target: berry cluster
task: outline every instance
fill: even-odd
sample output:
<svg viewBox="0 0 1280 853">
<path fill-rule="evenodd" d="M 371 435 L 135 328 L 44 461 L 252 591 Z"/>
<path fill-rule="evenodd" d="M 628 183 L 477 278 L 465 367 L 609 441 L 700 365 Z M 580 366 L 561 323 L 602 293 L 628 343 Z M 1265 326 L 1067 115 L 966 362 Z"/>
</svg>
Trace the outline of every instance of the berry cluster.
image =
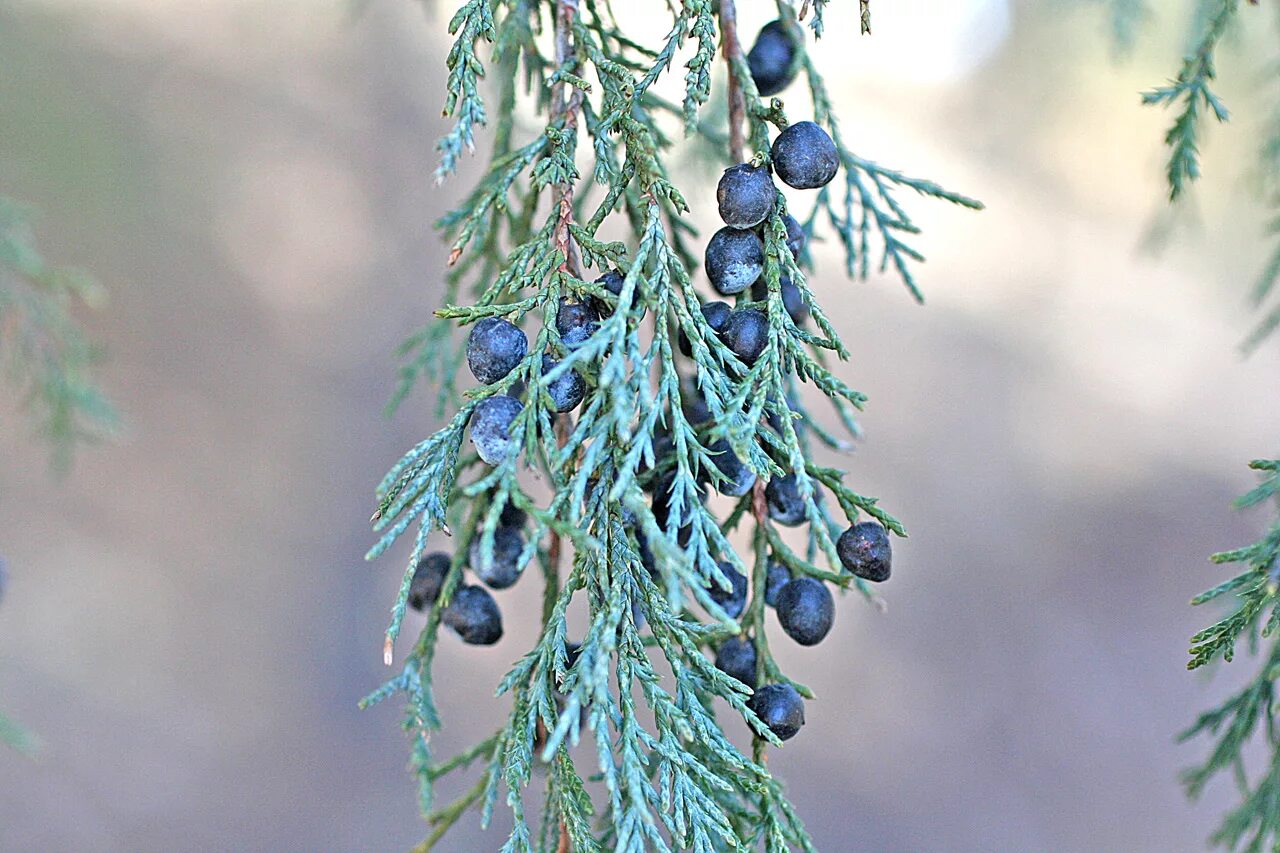
<svg viewBox="0 0 1280 853">
<path fill-rule="evenodd" d="M 796 327 L 804 326 L 811 312 L 804 289 L 792 279 L 807 239 L 806 230 L 789 214 L 775 177 L 788 187 L 803 190 L 825 187 L 840 169 L 840 155 L 829 134 L 812 121 L 786 125 L 766 152 L 724 171 L 717 187 L 717 209 L 724 224 L 705 246 L 704 270 L 714 292 L 737 303 L 711 299 L 700 304 L 705 327 L 748 369 L 755 365 L 770 343 L 769 282 L 775 274 L 782 306 Z M 489 466 L 503 466 L 519 453 L 513 427 L 529 404 L 551 417 L 564 416 L 583 404 L 597 384 L 595 361 L 576 356 L 570 366 L 562 362 L 590 342 L 612 314 L 627 281 L 622 272 L 611 269 L 589 286 L 577 279 L 575 295 L 560 298 L 532 354 L 528 335 L 512 321 L 489 313 L 474 324 L 466 345 L 466 361 L 476 380 L 486 386 L 503 384 L 473 406 L 469 436 L 479 459 Z M 408 604 L 420 612 L 436 605 L 451 574 L 466 566 L 479 583 L 457 585 L 439 619 L 467 644 L 492 645 L 503 636 L 501 611 L 490 591 L 514 587 L 536 550 L 527 537 L 527 513 L 487 487 L 478 491 L 481 511 L 464 553 L 428 553 L 418 561 L 408 593 Z M 760 464 L 747 465 L 724 436 L 692 377 L 681 390 L 682 411 L 709 463 L 695 462 L 696 498 L 706 503 L 711 488 L 728 497 L 743 498 L 760 514 L 759 522 L 794 527 L 810 522 L 808 504 L 796 472 L 785 473 L 791 457 L 781 451 L 782 417 L 771 406 L 763 419 L 776 437 L 759 445 L 783 473 L 759 483 Z M 714 666 L 753 691 L 746 704 L 779 740 L 792 738 L 804 724 L 804 704 L 797 687 L 763 665 L 753 634 L 763 623 L 744 622 L 744 632 L 718 643 Z M 774 553 L 768 565 L 763 596 L 787 636 L 804 647 L 819 644 L 833 628 L 836 601 L 824 580 L 791 569 Z M 659 426 L 653 444 L 653 463 L 637 473 L 655 523 L 685 549 L 693 536 L 688 512 L 672 523 L 680 464 L 672 434 Z M 887 530 L 875 521 L 851 525 L 839 537 L 834 550 L 848 577 L 879 583 L 889 578 L 890 548 Z M 795 78 L 796 44 L 783 22 L 774 20 L 761 31 L 747 61 L 759 92 L 768 95 L 781 91 Z M 751 581 L 731 561 L 720 560 L 697 596 L 714 618 L 737 620 L 747 611 Z M 663 570 L 634 512 L 624 507 L 621 520 L 637 557 L 660 590 L 676 576 Z M 693 345 L 682 326 L 678 335 L 678 350 L 698 364 Z M 580 648 L 566 645 L 566 671 L 575 667 Z M 644 618 L 637 600 L 631 606 L 637 627 Z M 631 313 L 644 314 L 646 304 L 637 298 Z M 592 495 L 598 483 L 593 476 L 585 490 Z M 794 429 L 798 435 L 804 418 L 795 417 Z M 822 501 L 815 484 L 813 501 Z"/>
</svg>

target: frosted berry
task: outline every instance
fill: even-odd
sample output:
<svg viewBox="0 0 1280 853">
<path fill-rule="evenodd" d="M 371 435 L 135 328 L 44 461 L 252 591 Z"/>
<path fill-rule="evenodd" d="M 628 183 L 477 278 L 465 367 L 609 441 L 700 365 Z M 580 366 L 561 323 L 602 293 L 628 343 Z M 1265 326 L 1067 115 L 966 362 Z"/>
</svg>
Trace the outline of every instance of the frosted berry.
<svg viewBox="0 0 1280 853">
<path fill-rule="evenodd" d="M 519 528 L 498 526 L 494 531 L 492 560 L 484 560 L 482 552 L 483 535 L 478 532 L 469 547 L 469 566 L 479 579 L 492 589 L 499 590 L 511 587 L 519 580 L 520 572 L 519 559 L 525 545 L 523 534 Z"/>
<path fill-rule="evenodd" d="M 707 448 L 716 467 L 725 478 L 716 484 L 717 491 L 726 496 L 741 497 L 751 490 L 757 479 L 756 475 L 733 451 L 727 440 L 721 438 Z"/>
<path fill-rule="evenodd" d="M 556 327 L 566 348 L 575 349 L 593 335 L 598 328 L 599 314 L 590 302 L 573 302 L 563 299 L 559 303 L 556 319 Z"/>
<path fill-rule="evenodd" d="M 779 621 L 785 633 L 798 643 L 805 646 L 812 646 L 822 641 L 831 629 L 834 619 L 834 599 L 830 590 L 821 581 L 811 577 L 803 576 L 791 580 L 779 592 L 776 608 Z"/>
<path fill-rule="evenodd" d="M 747 57 L 750 72 L 760 96 L 769 96 L 779 93 L 792 83 L 795 77 L 794 60 L 796 49 L 795 38 L 781 20 L 775 20 L 762 27 Z"/>
<path fill-rule="evenodd" d="M 784 273 L 780 276 L 780 291 L 784 307 L 788 314 L 796 325 L 801 326 L 805 323 L 809 315 L 809 307 L 799 287 L 794 284 L 788 274 Z M 752 287 L 752 299 L 756 301 L 765 301 L 768 297 L 768 284 L 762 276 Z"/>
<path fill-rule="evenodd" d="M 771 151 L 771 158 L 778 177 L 790 186 L 799 189 L 812 189 L 826 185 L 835 175 L 839 166 L 839 155 L 834 143 L 826 131 L 812 121 L 802 121 L 791 125 L 775 138 Z"/>
<path fill-rule="evenodd" d="M 798 435 L 805 427 L 805 423 L 802 417 L 798 418 L 791 415 L 783 415 L 771 409 L 766 412 L 766 422 L 778 435 L 783 435 L 783 417 L 787 417 L 791 422 L 792 428 Z M 788 394 L 786 401 L 788 410 L 793 413 L 798 413 L 798 403 L 793 395 Z"/>
<path fill-rule="evenodd" d="M 778 595 L 781 590 L 792 578 L 790 571 L 782 564 L 772 561 L 767 568 L 765 587 L 765 602 L 767 606 L 773 607 L 777 606 Z"/>
<path fill-rule="evenodd" d="M 595 280 L 595 283 L 599 284 L 615 296 L 620 296 L 623 289 L 625 276 L 617 270 L 611 270 Z"/>
<path fill-rule="evenodd" d="M 741 360 L 749 366 L 754 364 L 767 345 L 769 326 L 767 317 L 760 309 L 742 308 L 733 310 L 721 336 L 725 344 Z"/>
<path fill-rule="evenodd" d="M 451 556 L 444 552 L 435 552 L 423 556 L 417 564 L 408 594 L 408 605 L 418 611 L 423 611 L 437 601 L 442 586 L 450 568 Z"/>
<path fill-rule="evenodd" d="M 775 522 L 787 526 L 798 526 L 806 520 L 806 512 L 805 503 L 800 494 L 796 475 L 792 473 L 781 477 L 775 477 L 767 484 L 765 494 L 770 516 Z"/>
<path fill-rule="evenodd" d="M 527 354 L 528 342 L 524 332 L 507 320 L 495 317 L 487 317 L 477 322 L 469 335 L 466 351 L 468 366 L 477 380 L 483 384 L 491 384 L 504 378 L 516 367 Z"/>
<path fill-rule="evenodd" d="M 492 645 L 502 637 L 503 631 L 500 609 L 490 593 L 482 587 L 466 585 L 457 589 L 449 605 L 445 609 L 441 618 L 443 623 L 457 633 L 464 643 L 474 645 Z"/>
<path fill-rule="evenodd" d="M 523 409 L 522 403 L 506 395 L 498 395 L 481 400 L 474 409 L 470 421 L 471 439 L 481 459 L 489 465 L 499 465 L 515 449 L 510 436 L 510 429 L 513 422 Z"/>
<path fill-rule="evenodd" d="M 764 251 L 759 239 L 752 231 L 726 227 L 716 232 L 707 243 L 704 259 L 704 266 L 711 284 L 720 295 L 726 296 L 740 293 L 748 289 L 762 273 L 764 262 Z"/>
<path fill-rule="evenodd" d="M 767 218 L 777 198 L 777 191 L 767 167 L 756 167 L 745 163 L 730 167 L 722 174 L 717 187 L 717 198 L 720 217 L 728 226 L 739 229 L 753 228 Z"/>
<path fill-rule="evenodd" d="M 523 527 L 527 519 L 527 513 L 509 501 L 504 505 L 499 517 L 498 524 L 504 527 L 518 528 Z"/>
<path fill-rule="evenodd" d="M 793 257 L 798 260 L 807 242 L 807 236 L 800 222 L 789 213 L 783 217 L 787 235 L 786 243 Z"/>
<path fill-rule="evenodd" d="M 675 483 L 676 476 L 674 472 L 669 472 L 658 479 L 655 483 L 651 503 L 651 511 L 660 528 L 667 529 L 673 497 L 672 493 Z M 705 504 L 707 497 L 705 487 L 700 484 L 696 492 L 701 502 Z M 688 519 L 691 514 L 689 503 L 686 499 L 682 505 L 682 518 Z"/>
<path fill-rule="evenodd" d="M 891 547 L 887 530 L 881 525 L 875 522 L 862 522 L 847 529 L 837 540 L 837 551 L 843 567 L 858 577 L 874 582 L 883 582 L 889 578 L 891 570 Z"/>
<path fill-rule="evenodd" d="M 610 270 L 595 280 L 595 283 L 607 290 L 615 296 L 620 296 L 624 286 L 624 276 L 619 270 Z M 599 316 L 603 318 L 612 315 L 613 309 L 608 303 L 596 297 L 592 302 Z"/>
<path fill-rule="evenodd" d="M 706 323 L 715 333 L 720 333 L 724 328 L 733 309 L 730 305 L 722 301 L 710 301 L 701 305 L 701 312 Z M 678 339 L 678 345 L 681 352 L 687 356 L 692 356 L 692 343 L 681 329 Z"/>
<path fill-rule="evenodd" d="M 770 684 L 756 690 L 746 704 L 779 740 L 785 741 L 797 734 L 804 723 L 804 703 L 798 692 L 789 684 Z"/>
<path fill-rule="evenodd" d="M 718 564 L 721 572 L 731 584 L 731 590 L 724 590 L 714 578 L 708 581 L 707 589 L 710 597 L 725 613 L 730 618 L 735 619 L 743 613 L 747 602 L 748 592 L 748 582 L 746 577 L 735 569 L 730 563 L 723 561 Z"/>
<path fill-rule="evenodd" d="M 570 411 L 578 406 L 584 399 L 586 392 L 586 382 L 576 370 L 568 370 L 547 385 L 546 390 L 551 399 L 556 412 L 562 413 Z M 560 363 L 544 353 L 542 360 L 542 372 L 544 376 Z"/>
<path fill-rule="evenodd" d="M 730 638 L 723 642 L 716 653 L 715 666 L 729 676 L 752 688 L 756 687 L 757 652 L 754 644 L 747 638 L 738 636 Z"/>
</svg>

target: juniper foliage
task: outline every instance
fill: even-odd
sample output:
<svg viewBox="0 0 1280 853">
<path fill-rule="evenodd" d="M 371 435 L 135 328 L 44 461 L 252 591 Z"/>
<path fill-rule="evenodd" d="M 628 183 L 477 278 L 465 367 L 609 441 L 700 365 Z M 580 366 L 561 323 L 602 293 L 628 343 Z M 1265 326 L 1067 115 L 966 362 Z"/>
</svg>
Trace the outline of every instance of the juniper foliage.
<svg viewBox="0 0 1280 853">
<path fill-rule="evenodd" d="M 1217 76 L 1217 57 L 1233 27 L 1240 21 L 1246 7 L 1257 7 L 1257 0 L 1200 0 L 1193 21 L 1194 38 L 1177 76 L 1163 85 L 1142 93 L 1142 103 L 1175 109 L 1175 118 L 1164 139 L 1169 153 L 1166 169 L 1169 198 L 1173 203 L 1183 199 L 1192 184 L 1201 177 L 1200 156 L 1210 118 L 1217 123 L 1229 122 L 1230 111 L 1213 89 Z M 1275 212 L 1265 229 L 1275 246 L 1251 290 L 1253 304 L 1264 311 L 1262 320 L 1242 344 L 1246 352 L 1253 350 L 1280 325 L 1280 304 L 1271 304 L 1280 278 L 1280 86 L 1276 85 L 1275 67 L 1263 71 L 1269 81 L 1267 92 L 1272 102 L 1272 115 L 1260 146 L 1255 179 L 1264 203 Z M 1252 17 L 1245 19 L 1250 26 L 1266 25 L 1256 20 L 1257 9 L 1251 9 Z"/>
<path fill-rule="evenodd" d="M 52 444 L 55 467 L 66 468 L 77 445 L 97 440 L 117 429 L 117 414 L 97 384 L 92 371 L 100 359 L 100 349 L 85 337 L 72 314 L 78 306 L 96 307 L 104 301 L 105 293 L 91 277 L 78 270 L 56 267 L 45 260 L 35 245 L 28 211 L 12 200 L 0 195 L 0 375 L 19 391 L 39 433 Z"/>
<path fill-rule="evenodd" d="M 1280 727 L 1274 702 L 1275 683 L 1280 676 L 1280 566 L 1280 460 L 1256 460 L 1249 466 L 1263 475 L 1261 484 L 1237 501 L 1238 508 L 1274 503 L 1278 517 L 1264 536 L 1253 545 L 1213 555 L 1212 562 L 1242 566 L 1241 573 L 1192 599 L 1192 605 L 1227 602 L 1227 614 L 1191 637 L 1188 668 L 1194 670 L 1217 661 L 1230 662 L 1242 641 L 1254 656 L 1261 652 L 1260 669 L 1247 686 L 1217 707 L 1201 715 L 1179 740 L 1207 737 L 1213 745 L 1205 761 L 1182 774 L 1188 795 L 1198 797 L 1213 778 L 1227 771 L 1234 778 L 1242 799 L 1210 838 L 1212 844 L 1231 850 L 1258 851 L 1280 849 Z M 1230 112 L 1211 88 L 1216 78 L 1216 54 L 1244 9 L 1241 0 L 1207 0 L 1197 6 L 1195 41 L 1175 80 L 1143 94 L 1143 103 L 1176 107 L 1177 114 L 1164 140 L 1170 152 L 1166 172 L 1170 202 L 1179 201 L 1200 175 L 1199 152 L 1205 133 L 1205 118 L 1210 115 L 1218 122 L 1228 122 Z M 1267 229 L 1274 238 L 1280 235 L 1280 91 L 1271 92 L 1277 107 L 1259 154 L 1259 183 L 1267 203 L 1276 209 L 1278 218 Z M 1280 278 L 1280 239 L 1252 291 L 1254 304 L 1263 308 Z M 1271 756 L 1263 775 L 1251 778 L 1244 761 L 1245 750 L 1257 737 L 1264 741 Z M 1250 352 L 1280 324 L 1280 307 L 1274 306 L 1244 343 Z"/>
<path fill-rule="evenodd" d="M 685 140 L 699 140 L 724 164 L 768 164 L 771 135 L 789 126 L 785 102 L 759 98 L 739 39 L 733 0 L 688 0 L 670 7 L 671 30 L 657 45 L 633 41 L 606 2 L 579 0 L 464 0 L 447 28 L 453 36 L 445 110 L 455 123 L 439 145 L 441 178 L 451 175 L 491 115 L 495 117 L 488 168 L 460 204 L 437 223 L 450 245 L 444 308 L 401 349 L 407 359 L 391 409 L 423 378 L 437 386 L 437 412 L 454 414 L 392 467 L 378 487 L 373 560 L 415 526 L 413 544 L 386 636 L 384 659 L 391 664 L 417 562 L 435 530 L 459 542 L 435 604 L 396 675 L 361 702 L 366 707 L 397 694 L 404 699 L 420 805 L 432 829 L 418 849 L 430 849 L 470 809 L 487 826 L 502 795 L 514 821 L 503 851 L 815 849 L 764 755 L 780 742 L 749 707 L 750 690 L 715 667 L 713 649 L 726 638 L 745 635 L 756 646 L 758 683 L 791 684 L 805 698 L 815 694 L 781 672 L 765 631 L 765 580 L 771 564 L 873 597 L 866 582 L 842 569 L 834 540 L 846 525 L 869 517 L 901 537 L 906 531 L 876 500 L 844 484 L 844 472 L 817 462 L 816 445 L 844 449 L 849 444 L 817 420 L 797 392 L 815 385 L 852 435 L 865 398 L 827 366 L 850 355 L 806 280 L 810 254 L 794 257 L 787 241 L 788 200 L 782 193 L 760 232 L 765 251 L 764 295 L 740 294 L 737 306 L 766 312 L 768 340 L 753 364 L 742 362 L 707 323 L 694 280 L 701 253 L 689 205 L 672 177 L 671 162 Z M 490 736 L 446 759 L 434 754 L 442 721 L 431 676 L 443 618 L 478 542 L 479 560 L 490 559 L 501 518 L 514 506 L 528 519 L 519 566 L 542 577 L 540 634 L 496 688 L 511 703 L 506 723 Z M 979 202 L 857 155 L 842 132 L 823 76 L 801 45 L 796 59 L 812 103 L 810 116 L 833 137 L 842 167 L 840 177 L 814 194 L 804 232 L 838 239 L 851 276 L 890 270 L 920 299 L 914 268 L 924 258 L 908 241 L 920 234 L 899 196 L 907 191 L 979 210 Z M 462 347 L 455 330 L 491 316 L 524 326 L 529 352 L 509 374 L 484 387 L 458 391 Z M 469 418 L 482 400 L 504 393 L 524 399 L 508 433 L 515 450 L 489 467 L 463 445 Z M 798 548 L 769 517 L 764 484 L 792 473 L 808 527 Z M 555 322 L 563 299 L 600 307 L 595 333 L 566 345 Z M 730 493 L 723 446 L 744 463 L 756 484 L 722 511 L 703 500 L 707 484 Z M 779 1 L 778 15 L 800 40 L 822 34 L 824 1 L 798 9 Z M 571 370 L 583 377 L 588 390 L 574 417 L 558 413 L 548 389 Z M 749 578 L 749 603 L 736 619 L 720 607 L 730 582 L 720 562 Z M 780 284 L 786 276 L 801 291 L 816 329 L 801 328 L 787 313 Z M 755 735 L 750 756 L 738 750 L 717 713 L 717 698 Z M 436 802 L 436 781 L 476 768 L 475 784 L 452 803 Z M 718 52 L 722 55 L 729 127 L 708 109 Z M 512 116 L 523 90 L 542 125 L 525 135 Z M 571 631 L 566 614 L 573 599 L 587 600 L 587 624 Z M 546 770 L 543 796 L 532 802 L 529 791 L 538 764 Z M 678 74 L 684 84 L 678 101 L 660 92 Z M 595 756 L 590 770 L 570 750 L 580 743 Z M 616 269 L 620 287 L 597 280 Z M 864 30 L 869 27 L 869 3 L 860 6 Z M 748 543 L 740 554 L 729 537 Z"/>
</svg>

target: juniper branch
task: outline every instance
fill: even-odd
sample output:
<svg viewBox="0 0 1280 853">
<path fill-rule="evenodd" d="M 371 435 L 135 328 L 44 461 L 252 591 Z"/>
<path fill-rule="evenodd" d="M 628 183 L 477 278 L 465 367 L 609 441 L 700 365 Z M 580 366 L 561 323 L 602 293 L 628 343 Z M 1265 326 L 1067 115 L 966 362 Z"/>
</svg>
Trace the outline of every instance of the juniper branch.
<svg viewBox="0 0 1280 853">
<path fill-rule="evenodd" d="M 438 222 L 451 245 L 445 301 L 434 323 L 408 341 L 397 403 L 422 376 L 443 388 L 438 401 L 458 407 L 444 427 L 405 454 L 378 486 L 373 559 L 418 526 L 385 639 L 388 663 L 407 612 L 430 534 L 442 530 L 460 545 L 441 566 L 423 628 L 394 676 L 361 704 L 402 696 L 420 805 L 433 828 L 419 849 L 429 849 L 469 810 L 487 826 L 501 798 L 514 819 L 503 850 L 752 850 L 814 849 L 811 840 L 766 764 L 766 749 L 782 740 L 750 703 L 751 690 L 715 666 L 706 653 L 728 637 L 746 634 L 755 646 L 760 677 L 813 698 L 813 690 L 788 678 L 772 655 L 764 632 L 765 578 L 771 561 L 796 574 L 871 593 L 844 565 L 836 541 L 844 525 L 869 517 L 899 536 L 906 530 L 875 501 L 844 485 L 844 472 L 814 463 L 809 438 L 844 447 L 797 396 L 806 383 L 820 390 L 852 433 L 865 398 L 831 370 L 826 354 L 849 355 L 790 248 L 782 194 L 760 229 L 763 292 L 739 296 L 739 310 L 760 310 L 768 326 L 759 356 L 749 359 L 708 324 L 694 281 L 691 211 L 667 166 L 680 129 L 700 137 L 731 162 L 769 163 L 771 129 L 788 126 L 780 101 L 762 102 L 738 38 L 732 1 L 686 0 L 673 9 L 666 39 L 650 47 L 625 36 L 607 3 L 561 0 L 551 3 L 551 56 L 536 37 L 541 6 L 465 0 L 453 20 L 447 111 L 457 122 L 442 142 L 441 176 L 450 172 L 486 118 L 479 80 L 496 75 L 501 107 L 487 170 L 461 205 Z M 503 677 L 497 692 L 510 700 L 508 719 L 493 736 L 442 761 L 434 756 L 431 735 L 442 727 L 431 674 L 442 624 L 456 627 L 466 576 L 496 561 L 510 511 L 519 513 L 517 544 L 505 557 L 517 577 L 536 564 L 544 577 L 539 638 Z M 886 257 L 918 258 L 895 234 L 914 227 L 892 192 L 897 186 L 979 208 L 976 202 L 853 156 L 840 140 L 841 162 L 868 190 L 861 204 L 881 215 Z M 491 328 L 498 319 L 530 330 L 500 377 L 462 394 L 456 391 L 463 346 L 452 344 L 452 328 Z M 807 526 L 799 552 L 789 544 L 767 506 L 765 482 L 792 472 Z M 727 71 L 728 127 L 701 115 L 710 95 L 717 34 Z M 495 403 L 508 413 L 502 454 L 481 449 L 475 421 Z M 522 74 L 544 125 L 520 141 L 510 120 Z M 723 518 L 703 501 L 709 488 L 734 491 L 738 475 L 756 480 Z M 457 801 L 437 807 L 434 784 L 448 773 L 471 773 L 472 785 Z M 683 55 L 685 96 L 676 105 L 651 90 Z M 556 383 L 577 376 L 585 389 L 572 418 L 556 408 Z M 719 717 L 727 710 L 756 736 L 750 757 L 736 749 Z M 783 296 L 784 279 L 808 302 L 815 330 L 789 315 Z M 559 322 L 566 306 L 591 315 L 590 329 L 574 338 Z M 588 774 L 568 751 L 581 742 L 593 748 L 596 768 Z M 544 794 L 536 804 L 525 799 L 536 766 L 546 767 Z M 751 552 L 739 555 L 730 539 L 740 523 L 750 524 Z M 571 634 L 569 604 L 586 599 L 587 621 Z M 578 173 L 578 140 L 590 145 L 590 180 Z M 839 134 L 825 89 L 819 119 Z M 734 599 L 738 574 L 751 576 L 745 604 Z M 538 472 L 537 491 L 520 482 L 524 468 Z M 724 471 L 726 453 L 742 466 L 736 474 Z M 463 449 L 468 424 L 479 453 Z M 487 63 L 477 53 L 484 41 L 494 44 Z M 671 669 L 672 679 L 658 679 L 657 660 Z"/>
</svg>

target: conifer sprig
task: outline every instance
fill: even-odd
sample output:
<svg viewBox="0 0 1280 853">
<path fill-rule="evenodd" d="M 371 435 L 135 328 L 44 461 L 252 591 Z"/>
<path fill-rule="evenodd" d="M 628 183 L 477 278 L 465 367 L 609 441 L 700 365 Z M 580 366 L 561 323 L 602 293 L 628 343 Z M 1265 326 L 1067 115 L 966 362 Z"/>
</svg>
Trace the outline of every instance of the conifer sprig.
<svg viewBox="0 0 1280 853">
<path fill-rule="evenodd" d="M 36 247 L 27 210 L 12 200 L 0 195 L 0 376 L 20 392 L 40 434 L 51 443 L 55 468 L 65 469 L 77 445 L 98 440 L 116 430 L 117 414 L 93 378 L 93 369 L 100 359 L 100 350 L 84 336 L 71 313 L 79 306 L 97 307 L 105 300 L 105 293 L 93 279 L 81 271 L 53 266 L 45 260 Z"/>
<path fill-rule="evenodd" d="M 426 623 L 395 676 L 363 700 L 364 707 L 400 694 L 422 809 L 432 830 L 419 849 L 430 849 L 470 810 L 487 826 L 501 798 L 515 819 L 503 851 L 813 850 L 812 842 L 765 760 L 766 748 L 795 732 L 765 721 L 752 689 L 714 663 L 708 651 L 729 638 L 746 637 L 755 659 L 752 679 L 800 700 L 815 693 L 788 678 L 770 652 L 764 621 L 770 571 L 855 589 L 874 601 L 868 582 L 888 574 L 886 530 L 902 537 L 906 529 L 876 501 L 845 485 L 843 471 L 816 463 L 811 442 L 848 447 L 812 415 L 800 391 L 816 386 L 854 437 L 864 397 L 833 372 L 829 360 L 850 355 L 806 280 L 807 254 L 791 247 L 830 228 L 850 253 L 849 269 L 866 277 L 872 241 L 883 240 L 884 259 L 919 293 L 905 264 L 922 259 L 898 235 L 919 233 L 893 192 L 902 187 L 977 209 L 979 203 L 859 158 L 847 149 L 793 7 L 778 6 L 817 102 L 815 121 L 831 130 L 849 185 L 841 211 L 822 190 L 802 236 L 788 229 L 788 199 L 780 193 L 758 230 L 763 267 L 756 290 L 738 295 L 736 312 L 759 312 L 763 337 L 749 355 L 709 321 L 694 277 L 699 264 L 690 208 L 667 166 L 683 132 L 717 151 L 721 162 L 768 165 L 771 136 L 791 126 L 780 98 L 762 99 L 737 34 L 733 0 L 686 0 L 670 8 L 671 26 L 659 45 L 643 46 L 624 34 L 607 2 L 465 0 L 452 22 L 447 111 L 457 122 L 441 144 L 441 176 L 451 172 L 487 117 L 479 81 L 489 80 L 499 101 L 488 168 L 464 201 L 437 223 L 451 245 L 445 303 L 434 322 L 410 339 L 394 407 L 421 377 L 440 387 L 439 406 L 457 413 L 389 470 L 377 490 L 375 558 L 416 524 L 416 536 L 385 639 L 388 664 L 409 607 L 425 610 Z M 534 572 L 543 577 L 540 635 L 497 686 L 509 705 L 507 721 L 491 736 L 443 761 L 434 752 L 432 734 L 443 727 L 431 676 L 442 624 L 456 630 L 473 614 L 501 636 L 487 592 L 466 582 L 470 572 L 498 590 L 515 581 L 489 572 L 498 563 L 515 578 Z M 460 325 L 474 339 L 504 341 L 471 371 L 488 383 L 461 393 L 456 382 L 464 350 L 449 333 Z M 513 120 L 519 78 L 526 80 L 543 126 L 518 140 Z M 729 126 L 704 117 L 718 52 L 724 59 Z M 435 782 L 447 773 L 474 773 L 473 785 L 450 804 L 436 803 Z M 726 735 L 725 709 L 755 735 L 749 756 Z M 428 536 L 446 532 L 460 546 L 428 567 Z M 684 79 L 679 103 L 654 91 L 665 75 Z M 784 501 L 788 525 L 805 524 L 802 536 L 784 535 L 770 501 Z M 500 441 L 477 436 L 478 423 L 500 416 Z M 570 602 L 587 600 L 586 623 L 569 619 Z M 528 794 L 538 766 L 545 772 L 541 798 Z M 805 314 L 793 316 L 792 290 L 804 301 Z M 581 395 L 561 406 L 562 395 L 581 382 Z M 813 3 L 813 30 L 820 32 L 822 3 Z M 863 518 L 862 541 L 843 528 Z M 730 498 L 723 507 L 706 499 L 713 489 Z M 784 480 L 790 490 L 774 494 L 765 485 Z M 473 642 L 493 642 L 490 632 L 470 634 Z"/>
<path fill-rule="evenodd" d="M 1255 653 L 1262 644 L 1268 647 L 1257 675 L 1246 687 L 1218 707 L 1202 715 L 1179 739 L 1185 740 L 1204 735 L 1215 741 L 1206 762 L 1185 772 L 1184 780 L 1188 793 L 1196 798 L 1214 776 L 1230 770 L 1242 792 L 1243 802 L 1228 814 L 1211 841 L 1232 850 L 1262 851 L 1280 843 L 1280 727 L 1274 702 L 1276 678 L 1280 677 L 1280 643 L 1275 634 L 1280 621 L 1280 460 L 1257 460 L 1250 467 L 1264 474 L 1260 485 L 1236 502 L 1239 509 L 1267 503 L 1274 504 L 1278 517 L 1266 535 L 1253 545 L 1213 555 L 1213 563 L 1241 565 L 1243 572 L 1191 600 L 1197 606 L 1228 596 L 1235 597 L 1229 614 L 1192 637 L 1188 669 L 1196 669 L 1217 659 L 1232 661 L 1237 645 L 1243 642 Z M 1263 775 L 1251 780 L 1244 762 L 1244 750 L 1257 735 L 1264 738 L 1270 750 L 1270 763 Z"/>
</svg>

